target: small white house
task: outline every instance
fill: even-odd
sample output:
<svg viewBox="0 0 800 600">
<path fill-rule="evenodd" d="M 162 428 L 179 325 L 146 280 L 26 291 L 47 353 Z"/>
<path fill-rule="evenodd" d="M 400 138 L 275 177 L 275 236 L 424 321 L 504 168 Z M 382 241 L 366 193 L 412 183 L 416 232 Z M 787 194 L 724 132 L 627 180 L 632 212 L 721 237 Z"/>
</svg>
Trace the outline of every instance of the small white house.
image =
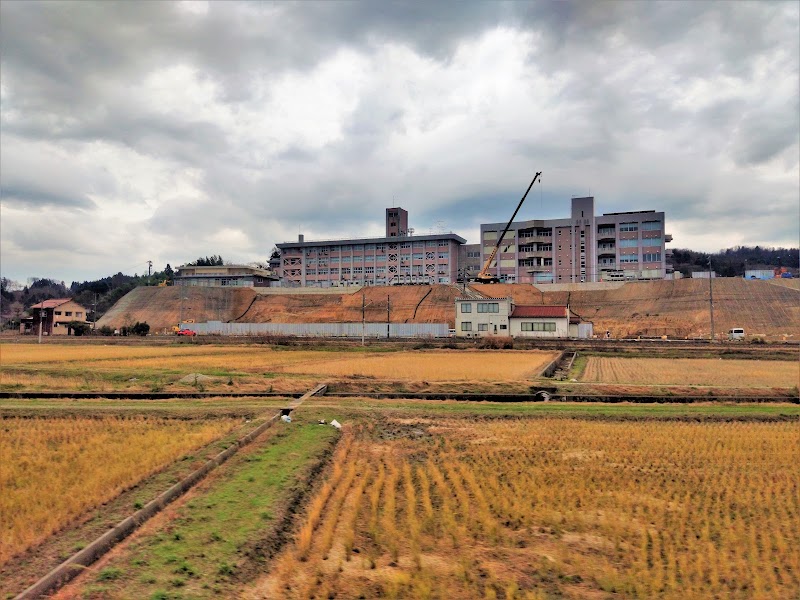
<svg viewBox="0 0 800 600">
<path fill-rule="evenodd" d="M 511 336 L 517 338 L 591 338 L 593 334 L 592 323 L 582 319 L 570 311 L 567 305 L 549 305 L 515 306 L 511 298 L 458 298 L 455 302 L 456 306 L 455 333 L 457 337 Z"/>
</svg>

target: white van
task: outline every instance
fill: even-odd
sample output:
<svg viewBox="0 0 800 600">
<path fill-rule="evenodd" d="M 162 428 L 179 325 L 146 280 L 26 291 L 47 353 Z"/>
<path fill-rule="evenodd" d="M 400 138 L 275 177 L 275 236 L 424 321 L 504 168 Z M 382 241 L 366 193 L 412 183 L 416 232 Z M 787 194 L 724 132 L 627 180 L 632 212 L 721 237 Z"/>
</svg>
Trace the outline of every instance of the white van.
<svg viewBox="0 0 800 600">
<path fill-rule="evenodd" d="M 743 328 L 733 328 L 728 331 L 728 339 L 733 341 L 742 340 L 745 338 L 745 332 Z"/>
</svg>

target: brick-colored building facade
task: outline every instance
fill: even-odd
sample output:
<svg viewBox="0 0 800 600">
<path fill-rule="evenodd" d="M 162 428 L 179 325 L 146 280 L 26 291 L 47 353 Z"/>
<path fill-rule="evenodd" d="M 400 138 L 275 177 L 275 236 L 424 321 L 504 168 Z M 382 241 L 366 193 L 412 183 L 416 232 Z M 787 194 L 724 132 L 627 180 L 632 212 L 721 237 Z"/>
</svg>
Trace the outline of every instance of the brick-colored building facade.
<svg viewBox="0 0 800 600">
<path fill-rule="evenodd" d="M 651 210 L 594 215 L 594 197 L 572 198 L 571 218 L 514 222 L 503 239 L 497 258 L 492 265 L 492 273 L 507 282 L 530 283 L 563 283 L 663 279 L 667 273 L 666 251 L 665 244 L 672 239 L 665 231 L 665 214 Z M 506 223 L 481 224 L 481 252 L 484 259 L 488 257 Z"/>
<path fill-rule="evenodd" d="M 294 242 L 276 244 L 281 254 L 278 274 L 284 286 L 332 287 L 354 285 L 390 285 L 404 283 L 430 284 L 435 283 L 454 283 L 458 278 L 459 249 L 467 241 L 456 234 L 409 235 L 408 213 L 400 207 L 386 209 L 386 236 L 379 238 L 357 238 L 333 241 L 306 241 L 302 235 Z"/>
</svg>

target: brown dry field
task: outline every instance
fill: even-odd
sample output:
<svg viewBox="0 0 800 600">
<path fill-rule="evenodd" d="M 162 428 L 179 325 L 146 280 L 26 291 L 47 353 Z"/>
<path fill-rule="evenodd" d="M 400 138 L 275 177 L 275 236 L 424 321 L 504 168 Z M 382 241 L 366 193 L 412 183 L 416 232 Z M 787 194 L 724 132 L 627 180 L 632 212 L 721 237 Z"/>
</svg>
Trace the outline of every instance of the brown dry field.
<svg viewBox="0 0 800 600">
<path fill-rule="evenodd" d="M 559 353 L 542 351 L 505 351 L 501 353 L 488 351 L 426 351 L 422 352 L 401 352 L 366 355 L 352 355 L 326 356 L 320 353 L 301 363 L 287 364 L 278 368 L 278 372 L 309 374 L 318 374 L 323 376 L 380 379 L 398 381 L 516 381 L 536 378 L 544 367 L 555 359 Z"/>
<path fill-rule="evenodd" d="M 800 511 L 798 507 L 800 432 L 796 422 L 770 423 L 623 422 L 568 419 L 475 419 L 395 417 L 377 427 L 368 424 L 347 430 L 324 486 L 311 502 L 292 545 L 278 557 L 269 573 L 245 589 L 244 598 L 417 598 L 596 599 L 616 597 L 686 599 L 725 598 L 791 600 L 800 595 Z"/>
<path fill-rule="evenodd" d="M 590 356 L 580 381 L 593 383 L 659 385 L 695 385 L 742 388 L 753 387 L 790 388 L 798 385 L 800 381 L 800 362 L 776 361 L 701 359 L 681 359 L 596 357 Z"/>
<path fill-rule="evenodd" d="M 91 508 L 116 496 L 127 488 L 186 453 L 206 444 L 231 430 L 240 421 L 226 418 L 192 422 L 170 421 L 156 418 L 111 416 L 100 418 L 51 418 L 43 419 L 3 418 L 0 447 L 3 466 L 0 473 L 0 565 L 65 526 Z"/>
</svg>

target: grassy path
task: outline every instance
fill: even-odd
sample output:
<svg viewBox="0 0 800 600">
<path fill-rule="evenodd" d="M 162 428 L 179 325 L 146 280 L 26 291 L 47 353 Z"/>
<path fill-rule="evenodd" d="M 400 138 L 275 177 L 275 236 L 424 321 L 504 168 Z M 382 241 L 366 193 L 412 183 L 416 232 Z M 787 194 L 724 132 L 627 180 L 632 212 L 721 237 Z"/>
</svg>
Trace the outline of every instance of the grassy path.
<svg viewBox="0 0 800 600">
<path fill-rule="evenodd" d="M 171 510 L 89 571 L 72 585 L 64 589 L 57 597 L 73 597 L 76 593 L 85 597 L 142 598 L 206 598 L 226 596 L 238 587 L 238 576 L 242 570 L 252 569 L 259 555 L 266 553 L 263 547 L 281 526 L 281 516 L 288 508 L 288 500 L 300 485 L 304 487 L 309 470 L 325 456 L 338 436 L 336 429 L 317 425 L 310 415 L 289 425 L 279 423 L 272 435 L 258 446 L 233 458 L 216 477 L 205 482 L 181 504 Z"/>
</svg>

